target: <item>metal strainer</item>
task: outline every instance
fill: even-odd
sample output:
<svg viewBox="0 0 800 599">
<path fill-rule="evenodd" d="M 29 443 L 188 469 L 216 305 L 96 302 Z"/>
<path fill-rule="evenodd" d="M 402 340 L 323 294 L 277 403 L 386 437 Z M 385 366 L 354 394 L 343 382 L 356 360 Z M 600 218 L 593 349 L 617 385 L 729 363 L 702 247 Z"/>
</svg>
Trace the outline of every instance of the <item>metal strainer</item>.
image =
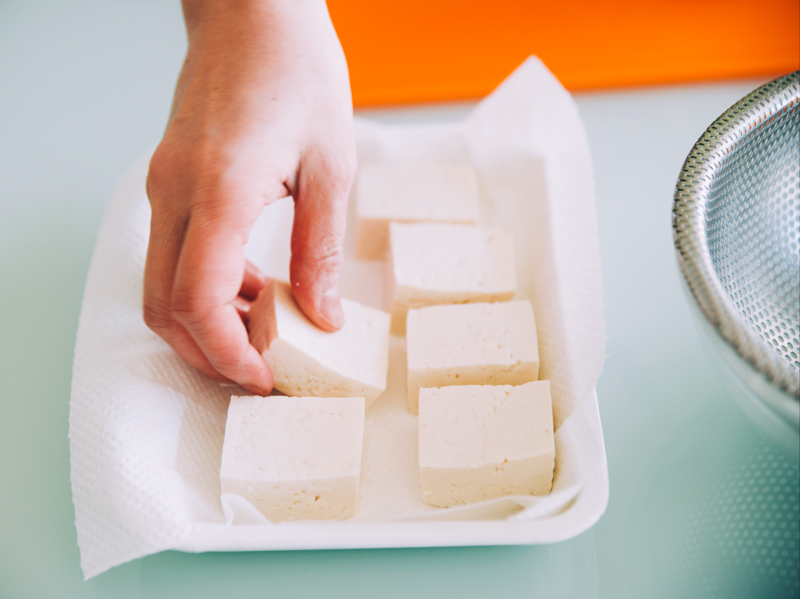
<svg viewBox="0 0 800 599">
<path fill-rule="evenodd" d="M 706 130 L 686 159 L 674 194 L 673 231 L 679 264 L 686 283 L 712 339 L 726 363 L 746 388 L 796 431 L 800 426 L 800 70 L 764 85 L 731 107 Z"/>
</svg>

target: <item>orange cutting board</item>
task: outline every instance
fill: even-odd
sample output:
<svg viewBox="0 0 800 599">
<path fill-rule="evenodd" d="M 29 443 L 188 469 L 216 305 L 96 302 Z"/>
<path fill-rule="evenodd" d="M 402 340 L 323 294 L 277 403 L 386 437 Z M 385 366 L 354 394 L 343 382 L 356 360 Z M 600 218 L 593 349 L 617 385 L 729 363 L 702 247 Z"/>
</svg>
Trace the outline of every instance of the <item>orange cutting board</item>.
<svg viewBox="0 0 800 599">
<path fill-rule="evenodd" d="M 540 2 L 505 0 L 328 0 L 329 10 L 347 56 L 355 106 L 479 98 L 490 92 L 530 54 L 537 54 L 568 89 L 572 90 L 783 74 L 800 68 L 800 0 L 695 0 L 641 0 Z"/>
</svg>

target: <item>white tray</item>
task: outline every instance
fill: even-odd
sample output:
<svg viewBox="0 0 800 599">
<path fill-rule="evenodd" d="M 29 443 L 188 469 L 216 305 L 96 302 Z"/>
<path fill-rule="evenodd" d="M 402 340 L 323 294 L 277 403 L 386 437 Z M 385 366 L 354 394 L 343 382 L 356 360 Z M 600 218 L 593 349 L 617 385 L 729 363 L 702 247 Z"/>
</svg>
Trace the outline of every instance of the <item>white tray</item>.
<svg viewBox="0 0 800 599">
<path fill-rule="evenodd" d="M 70 414 L 71 477 L 82 568 L 87 579 L 117 564 L 162 550 L 217 551 L 356 548 L 552 543 L 570 538 L 592 527 L 606 509 L 609 489 L 605 450 L 594 388 L 604 360 L 605 340 L 591 164 L 584 130 L 572 99 L 538 60 L 529 59 L 463 123 L 387 127 L 358 119 L 356 125 L 359 162 L 432 161 L 469 161 L 477 168 L 482 187 L 481 220 L 514 232 L 521 296 L 533 302 L 540 342 L 541 376 L 551 381 L 556 429 L 556 472 L 553 492 L 546 498 L 514 497 L 461 508 L 435 509 L 422 503 L 416 461 L 416 418 L 406 410 L 404 339 L 392 338 L 389 389 L 367 411 L 360 505 L 353 519 L 343 522 L 269 524 L 239 497 L 219 495 L 219 465 L 229 389 L 224 389 L 186 366 L 165 343 L 146 328 L 141 317 L 142 278 L 150 215 L 144 187 L 146 160 L 136 167 L 120 182 L 99 234 L 86 286 L 76 346 Z M 286 278 L 292 205 L 290 198 L 267 208 L 252 232 L 247 256 L 269 275 Z M 341 294 L 375 306 L 381 306 L 380 264 L 352 260 L 352 238 L 347 240 Z"/>
</svg>

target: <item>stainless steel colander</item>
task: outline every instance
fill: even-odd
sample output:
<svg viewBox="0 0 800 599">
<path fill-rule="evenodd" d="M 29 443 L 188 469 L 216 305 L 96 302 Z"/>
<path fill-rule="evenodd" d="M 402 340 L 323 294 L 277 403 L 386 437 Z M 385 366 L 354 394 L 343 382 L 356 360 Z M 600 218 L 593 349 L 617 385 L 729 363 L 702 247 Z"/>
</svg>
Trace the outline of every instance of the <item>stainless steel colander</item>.
<svg viewBox="0 0 800 599">
<path fill-rule="evenodd" d="M 702 135 L 685 161 L 675 192 L 673 212 L 673 231 L 679 264 L 704 326 L 729 369 L 745 388 L 797 432 L 800 420 L 800 70 L 770 82 L 748 95 L 720 116 Z"/>
</svg>

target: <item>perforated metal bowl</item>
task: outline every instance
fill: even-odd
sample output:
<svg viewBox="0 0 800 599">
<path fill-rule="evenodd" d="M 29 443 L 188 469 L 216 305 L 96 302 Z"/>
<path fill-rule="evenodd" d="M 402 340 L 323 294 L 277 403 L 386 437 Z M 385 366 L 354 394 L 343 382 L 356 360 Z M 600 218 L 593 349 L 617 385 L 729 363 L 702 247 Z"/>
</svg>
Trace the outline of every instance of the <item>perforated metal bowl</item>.
<svg viewBox="0 0 800 599">
<path fill-rule="evenodd" d="M 721 361 L 728 382 L 740 404 L 769 433 L 794 450 L 800 437 L 800 70 L 762 86 L 730 108 L 705 131 L 685 161 L 675 192 L 673 212 L 673 232 L 679 265 L 700 324 Z"/>
</svg>

